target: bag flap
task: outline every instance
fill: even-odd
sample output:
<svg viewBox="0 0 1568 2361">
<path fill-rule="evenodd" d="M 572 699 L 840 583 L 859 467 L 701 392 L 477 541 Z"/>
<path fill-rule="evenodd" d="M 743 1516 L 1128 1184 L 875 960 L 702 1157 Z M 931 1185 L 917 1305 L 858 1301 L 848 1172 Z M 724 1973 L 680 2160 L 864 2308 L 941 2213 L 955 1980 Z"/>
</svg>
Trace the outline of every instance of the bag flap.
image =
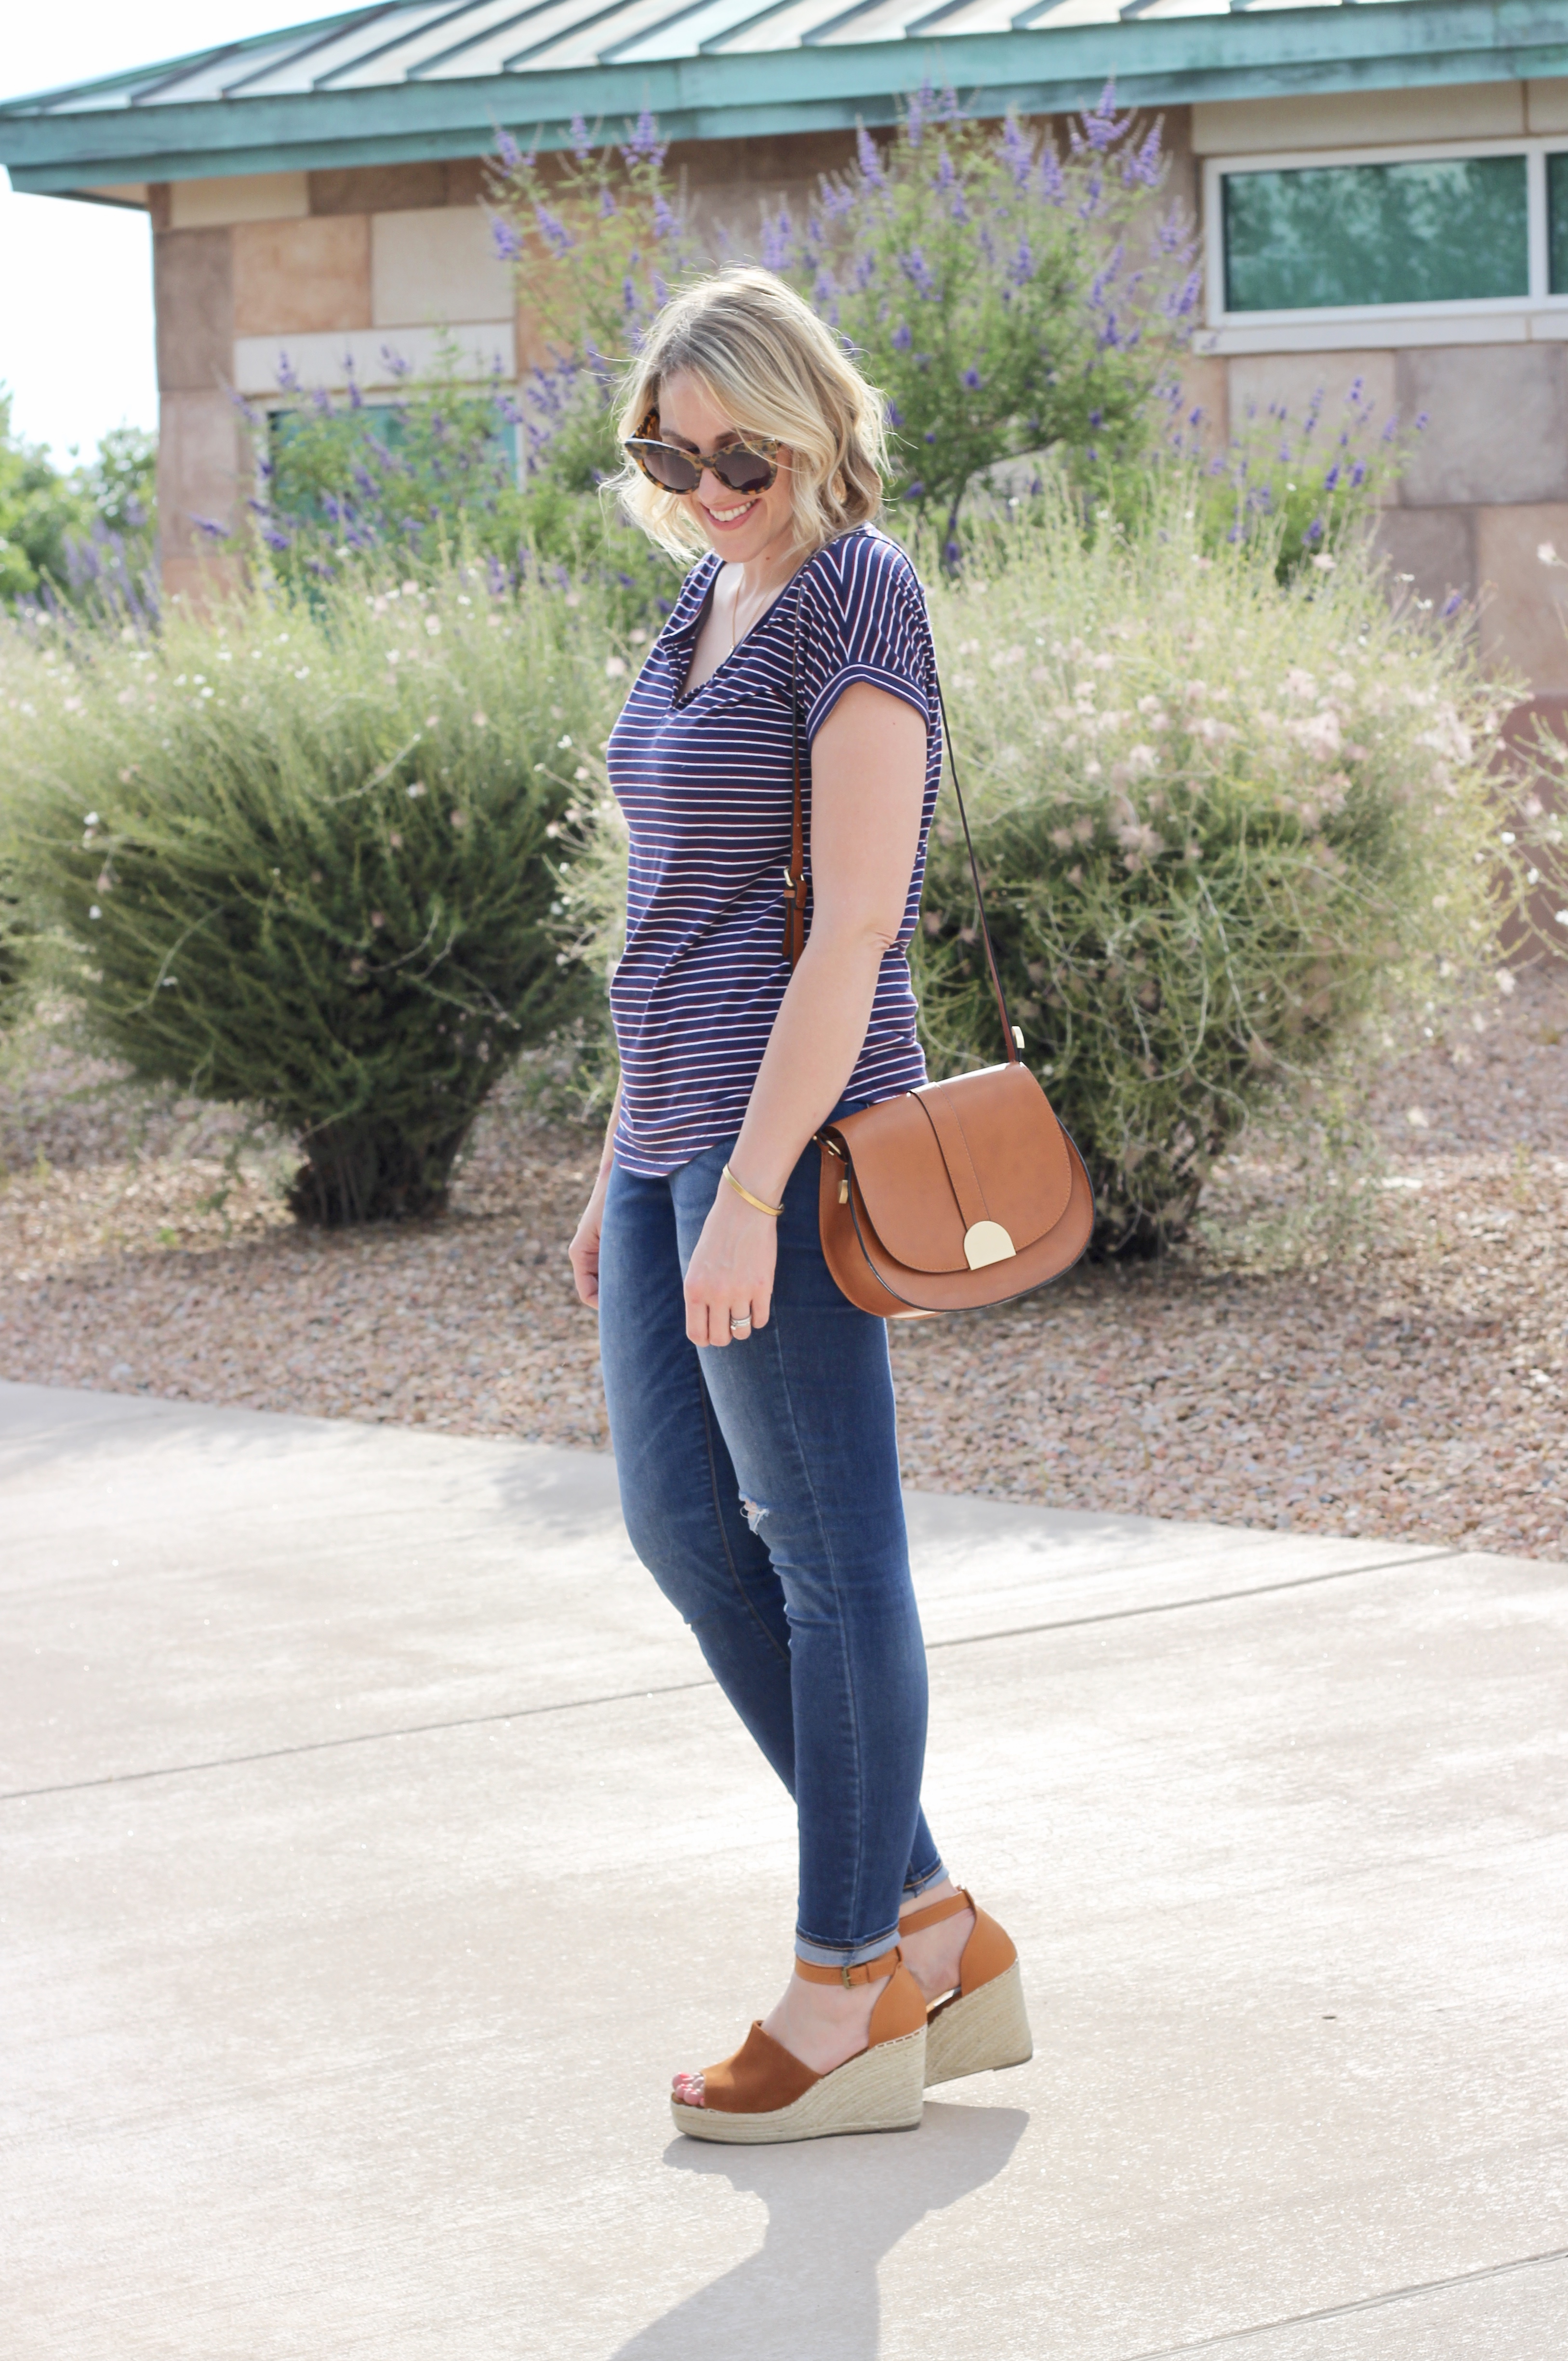
<svg viewBox="0 0 1568 2361">
<path fill-rule="evenodd" d="M 859 1194 L 877 1235 L 893 1257 L 911 1269 L 959 1272 L 970 1267 L 964 1238 L 976 1219 L 1001 1225 L 1016 1251 L 1035 1243 L 1060 1222 L 1071 1194 L 1072 1174 L 1069 1145 L 1038 1082 L 1022 1065 L 1003 1065 L 953 1079 L 862 1110 L 833 1126 L 849 1149 Z"/>
</svg>

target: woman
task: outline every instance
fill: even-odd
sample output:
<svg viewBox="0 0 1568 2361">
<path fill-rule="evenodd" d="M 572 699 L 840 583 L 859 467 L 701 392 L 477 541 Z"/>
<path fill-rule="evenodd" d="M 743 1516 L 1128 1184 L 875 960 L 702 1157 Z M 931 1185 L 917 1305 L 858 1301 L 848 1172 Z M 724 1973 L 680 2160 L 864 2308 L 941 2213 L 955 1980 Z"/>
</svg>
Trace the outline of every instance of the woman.
<svg viewBox="0 0 1568 2361">
<path fill-rule="evenodd" d="M 917 2123 L 924 2083 L 1030 2055 L 1014 1946 L 948 1878 L 920 1808 L 927 1681 L 905 1547 L 886 1327 L 843 1299 L 819 1247 L 815 1133 L 831 1116 L 917 1087 L 926 1078 L 905 949 L 915 928 L 941 755 L 934 655 L 918 581 L 898 546 L 876 530 L 883 446 L 880 401 L 806 306 L 766 272 L 729 269 L 672 301 L 654 324 L 627 389 L 623 500 L 651 537 L 674 552 L 703 551 L 609 741 L 609 776 L 630 829 L 628 941 L 611 989 L 622 1076 L 597 1185 L 569 1250 L 580 1295 L 599 1309 L 605 1387 L 626 1523 L 636 1551 L 691 1626 L 711 1671 L 797 1804 L 800 1868 L 795 1970 L 781 2001 L 723 2065 L 674 2078 L 674 2120 L 697 2136 L 750 2143 Z M 793 710 L 798 706 L 808 850 L 803 879 L 792 879 Z M 798 889 L 810 917 L 794 972 L 783 947 L 786 899 Z"/>
</svg>

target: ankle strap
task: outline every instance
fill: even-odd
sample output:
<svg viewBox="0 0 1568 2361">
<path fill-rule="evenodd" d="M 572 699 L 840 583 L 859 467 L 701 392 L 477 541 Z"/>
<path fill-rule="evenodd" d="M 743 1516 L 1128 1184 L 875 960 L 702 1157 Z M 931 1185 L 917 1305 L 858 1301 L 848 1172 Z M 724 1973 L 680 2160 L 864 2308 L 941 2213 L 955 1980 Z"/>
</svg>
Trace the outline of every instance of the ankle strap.
<svg viewBox="0 0 1568 2361">
<path fill-rule="evenodd" d="M 927 1907 L 900 1917 L 900 1934 L 920 1931 L 936 1925 L 966 1910 L 974 1911 L 975 1905 L 968 1890 L 960 1889 L 958 1893 Z"/>
<path fill-rule="evenodd" d="M 851 1966 L 834 1967 L 806 1961 L 796 1957 L 794 1972 L 805 1981 L 826 1985 L 839 1985 L 845 1988 L 874 1982 L 888 1975 L 902 1963 L 902 1949 L 896 1945 L 878 1958 Z"/>
</svg>

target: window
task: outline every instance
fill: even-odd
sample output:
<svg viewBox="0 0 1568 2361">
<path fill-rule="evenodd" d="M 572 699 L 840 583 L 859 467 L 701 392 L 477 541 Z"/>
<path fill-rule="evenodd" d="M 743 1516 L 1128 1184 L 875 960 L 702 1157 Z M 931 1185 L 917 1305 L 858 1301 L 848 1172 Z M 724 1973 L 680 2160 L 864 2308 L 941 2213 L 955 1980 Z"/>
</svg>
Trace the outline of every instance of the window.
<svg viewBox="0 0 1568 2361">
<path fill-rule="evenodd" d="M 1364 310 L 1462 313 L 1550 304 L 1568 299 L 1568 141 L 1514 140 L 1486 143 L 1457 154 L 1452 147 L 1215 160 L 1206 170 L 1211 319 L 1281 326 L 1310 313 L 1344 317 Z"/>
<path fill-rule="evenodd" d="M 1529 297 L 1527 161 L 1519 155 L 1338 166 L 1228 174 L 1223 181 L 1226 309 L 1236 312 Z"/>
</svg>

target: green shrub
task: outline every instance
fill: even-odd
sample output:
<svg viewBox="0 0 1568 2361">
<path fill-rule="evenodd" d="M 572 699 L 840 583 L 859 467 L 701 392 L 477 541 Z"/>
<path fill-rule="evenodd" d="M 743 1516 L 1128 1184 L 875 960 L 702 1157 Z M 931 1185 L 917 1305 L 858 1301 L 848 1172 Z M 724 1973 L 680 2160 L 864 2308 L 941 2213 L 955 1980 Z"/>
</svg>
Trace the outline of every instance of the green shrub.
<svg viewBox="0 0 1568 2361">
<path fill-rule="evenodd" d="M 1177 487 L 1134 529 L 1085 533 L 1066 500 L 1048 498 L 961 578 L 933 589 L 933 617 L 1004 985 L 1039 1073 L 1090 1164 L 1106 1248 L 1154 1246 L 1182 1229 L 1215 1158 L 1248 1118 L 1337 1057 L 1380 1006 L 1422 1001 L 1488 959 L 1527 849 L 1501 833 L 1494 764 L 1500 722 L 1519 688 L 1481 673 L 1470 637 L 1390 598 L 1364 538 L 1321 555 L 1285 583 L 1255 544 L 1205 551 L 1202 522 Z M 928 1054 L 938 1073 L 998 1056 L 997 1019 L 983 979 L 962 838 L 949 811 L 934 830 L 917 965 Z"/>
<path fill-rule="evenodd" d="M 478 572 L 452 568 L 429 588 L 328 586 L 295 600 L 254 597 L 204 616 L 177 607 L 159 639 L 13 627 L 0 642 L 0 694 L 6 707 L 0 788 L 14 810 L 24 890 L 100 1043 L 142 1076 L 256 1108 L 299 1141 L 304 1158 L 291 1197 L 301 1218 L 334 1224 L 440 1209 L 453 1162 L 485 1097 L 518 1050 L 558 1032 L 582 994 L 580 973 L 558 962 L 546 851 L 609 729 L 623 664 L 584 595 L 533 582 L 496 597 Z"/>
</svg>

